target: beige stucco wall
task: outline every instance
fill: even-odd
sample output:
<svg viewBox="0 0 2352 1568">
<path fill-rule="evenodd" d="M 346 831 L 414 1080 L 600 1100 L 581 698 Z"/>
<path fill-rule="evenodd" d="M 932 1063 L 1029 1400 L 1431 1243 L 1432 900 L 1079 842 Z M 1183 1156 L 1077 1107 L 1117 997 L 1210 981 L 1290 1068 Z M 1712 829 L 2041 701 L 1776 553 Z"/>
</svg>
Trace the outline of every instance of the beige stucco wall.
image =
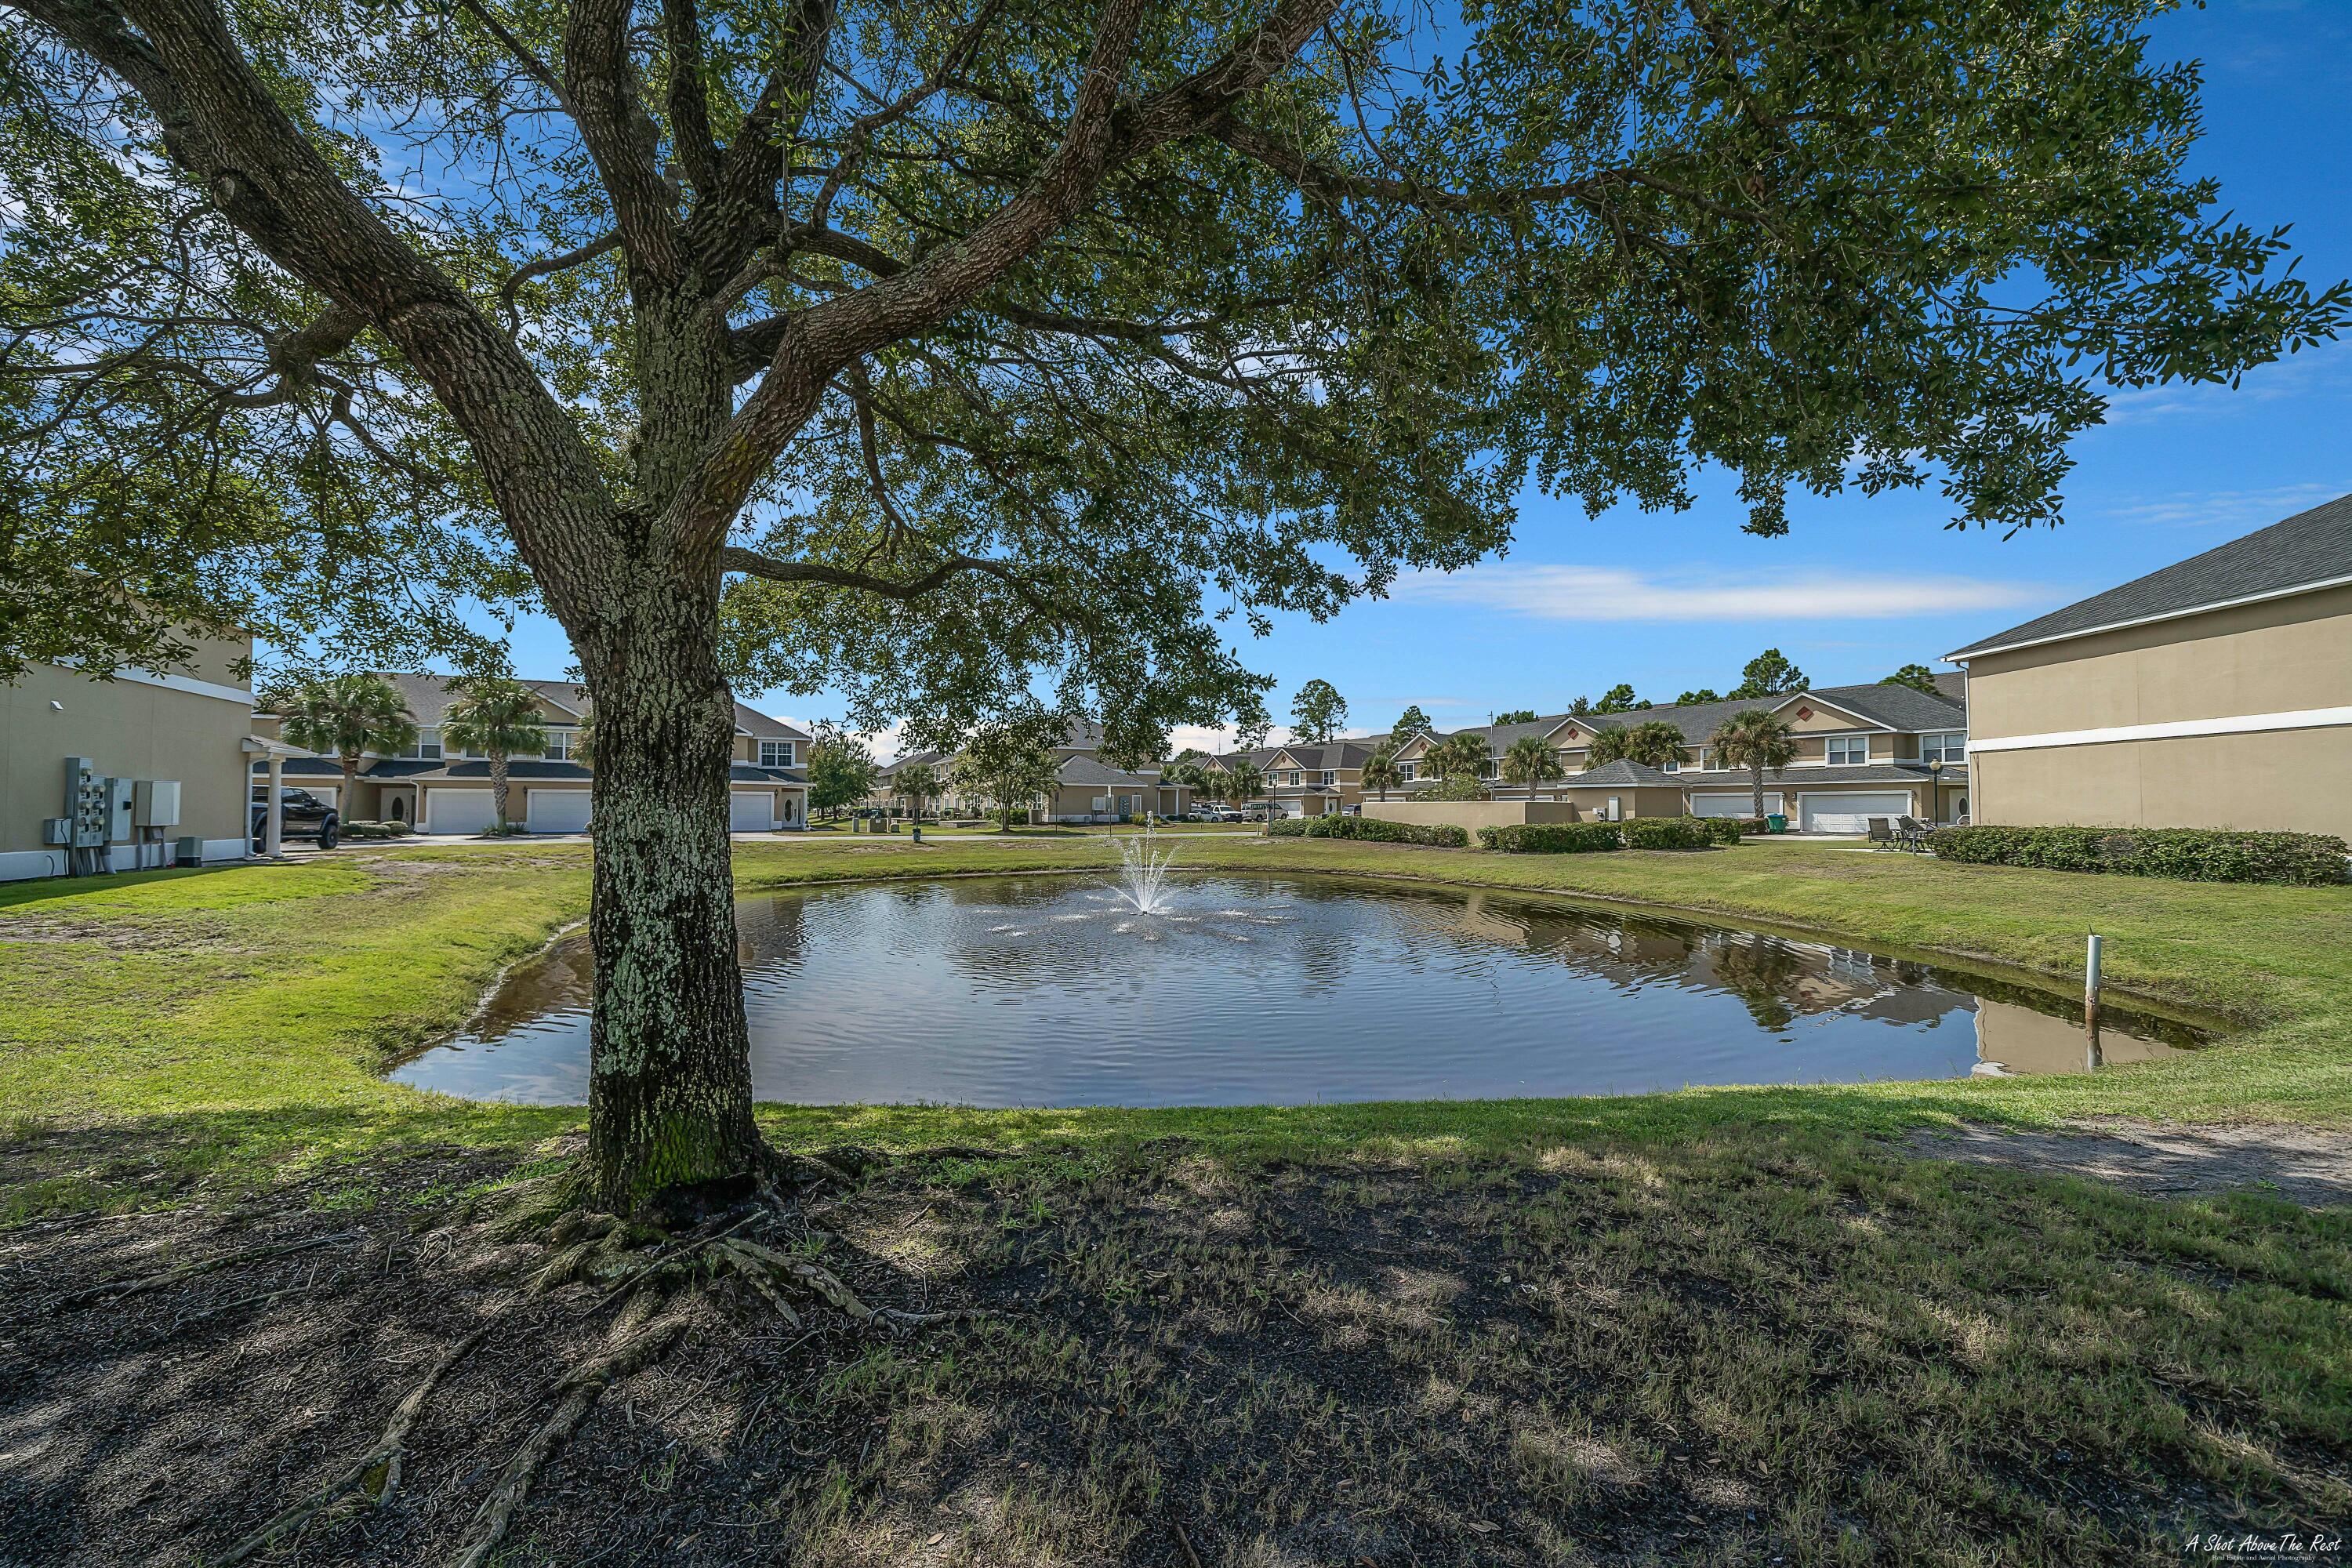
<svg viewBox="0 0 2352 1568">
<path fill-rule="evenodd" d="M 1683 815 L 1683 798 L 1680 787 L 1642 786 L 1611 786 L 1599 784 L 1570 787 L 1562 791 L 1563 804 L 1578 815 L 1552 820 L 1590 820 L 1605 817 L 1608 799 L 1617 797 L 1622 817 L 1674 816 Z"/>
<path fill-rule="evenodd" d="M 1514 800 L 1452 802 L 1369 799 L 1362 803 L 1361 816 L 1418 826 L 1459 825 L 1474 834 L 1480 828 L 1530 823 L 1563 823 L 1578 819 L 1572 807 L 1562 802 Z"/>
<path fill-rule="evenodd" d="M 250 731 L 251 697 L 230 699 L 121 678 L 101 682 L 54 667 L 35 664 L 16 684 L 0 686 L 0 877 L 52 874 L 47 857 L 62 870 L 63 854 L 42 845 L 41 822 L 64 812 L 65 758 L 89 756 L 102 773 L 136 779 L 173 779 L 182 783 L 180 824 L 164 830 L 164 841 L 191 837 L 242 846 L 247 830 L 247 756 L 240 742 Z M 247 685 L 231 666 L 249 653 L 249 645 L 205 639 L 188 671 L 194 679 L 243 691 Z"/>
<path fill-rule="evenodd" d="M 2221 827 L 2328 833 L 2352 839 L 2352 726 L 2222 737 L 2192 737 L 1980 753 L 1971 757 L 1973 820 L 1998 824 Z"/>
<path fill-rule="evenodd" d="M 1984 823 L 2233 827 L 2323 832 L 2352 837 L 2352 725 L 2060 745 L 2013 751 L 1976 749 L 1979 742 L 2021 735 L 2352 707 L 2352 589 L 2344 587 L 1978 658 L 1969 664 L 1973 816 Z"/>
</svg>

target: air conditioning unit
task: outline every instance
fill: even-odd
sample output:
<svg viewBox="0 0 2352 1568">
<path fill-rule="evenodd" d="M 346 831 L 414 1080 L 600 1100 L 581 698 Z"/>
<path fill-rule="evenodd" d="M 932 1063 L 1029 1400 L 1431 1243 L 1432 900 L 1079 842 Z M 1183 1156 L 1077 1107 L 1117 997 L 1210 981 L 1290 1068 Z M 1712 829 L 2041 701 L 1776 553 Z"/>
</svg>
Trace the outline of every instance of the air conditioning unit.
<svg viewBox="0 0 2352 1568">
<path fill-rule="evenodd" d="M 142 828 L 173 826 L 179 824 L 181 785 L 178 780 L 141 780 L 136 782 L 134 792 L 133 820 L 136 826 Z"/>
<path fill-rule="evenodd" d="M 204 841 L 200 837 L 185 836 L 173 840 L 173 864 L 181 866 L 197 866 L 204 861 Z"/>
</svg>

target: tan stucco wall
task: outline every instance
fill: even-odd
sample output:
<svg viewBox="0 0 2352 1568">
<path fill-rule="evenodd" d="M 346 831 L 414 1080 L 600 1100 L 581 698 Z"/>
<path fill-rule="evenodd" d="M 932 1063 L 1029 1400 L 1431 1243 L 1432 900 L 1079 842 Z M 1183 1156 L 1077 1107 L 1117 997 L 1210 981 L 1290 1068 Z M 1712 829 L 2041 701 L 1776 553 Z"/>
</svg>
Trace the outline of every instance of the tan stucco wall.
<svg viewBox="0 0 2352 1568">
<path fill-rule="evenodd" d="M 2014 736 L 2352 706 L 2352 588 L 2343 587 L 1972 659 L 1969 665 L 1971 742 Z M 1970 750 L 1974 819 L 1989 824 L 2244 827 L 2352 834 L 2352 728 L 2338 727 L 1989 751 Z"/>
<path fill-rule="evenodd" d="M 1417 826 L 1456 825 L 1475 833 L 1479 828 L 1530 823 L 1561 823 L 1578 820 L 1573 808 L 1560 802 L 1516 800 L 1455 802 L 1392 800 L 1384 804 L 1374 798 L 1362 803 L 1361 816 Z"/>
<path fill-rule="evenodd" d="M 66 757 L 89 756 L 103 773 L 137 779 L 173 779 L 182 783 L 180 824 L 164 831 L 165 842 L 183 837 L 242 841 L 247 826 L 247 757 L 240 743 L 250 731 L 250 700 L 232 700 L 121 679 L 104 683 L 54 667 L 35 664 L 15 685 L 0 686 L 0 856 L 42 851 L 41 823 L 63 813 Z M 227 686 L 244 686 L 229 668 L 249 647 L 206 640 L 194 667 L 199 679 Z"/>
<path fill-rule="evenodd" d="M 2352 705 L 2352 586 L 2301 595 L 1973 659 L 1968 665 L 1971 735 L 1985 738 Z"/>
<path fill-rule="evenodd" d="M 1610 786 L 1598 784 L 1570 787 L 1562 791 L 1563 803 L 1580 815 L 1561 820 L 1588 820 L 1605 817 L 1608 800 L 1613 796 L 1620 801 L 1621 815 L 1625 817 L 1674 816 L 1683 815 L 1683 798 L 1680 787 L 1640 786 Z"/>
<path fill-rule="evenodd" d="M 2238 736 L 2182 738 L 1981 753 L 1970 757 L 1972 819 L 1988 824 L 2223 827 L 2326 833 L 2352 838 L 2352 726 Z"/>
</svg>

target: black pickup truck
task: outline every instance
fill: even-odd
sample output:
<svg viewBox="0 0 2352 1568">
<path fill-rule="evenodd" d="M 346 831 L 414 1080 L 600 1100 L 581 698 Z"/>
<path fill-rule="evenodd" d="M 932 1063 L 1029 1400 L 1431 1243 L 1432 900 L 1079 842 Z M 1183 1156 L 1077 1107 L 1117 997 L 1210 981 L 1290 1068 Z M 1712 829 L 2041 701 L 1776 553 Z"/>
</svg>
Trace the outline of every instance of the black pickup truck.
<svg viewBox="0 0 2352 1568">
<path fill-rule="evenodd" d="M 280 793 L 281 838 L 315 838 L 321 849 L 333 849 L 339 839 L 341 823 L 336 809 L 301 787 L 283 786 Z M 267 830 L 267 785 L 253 789 L 251 808 L 252 841 L 257 851 L 263 847 Z"/>
</svg>

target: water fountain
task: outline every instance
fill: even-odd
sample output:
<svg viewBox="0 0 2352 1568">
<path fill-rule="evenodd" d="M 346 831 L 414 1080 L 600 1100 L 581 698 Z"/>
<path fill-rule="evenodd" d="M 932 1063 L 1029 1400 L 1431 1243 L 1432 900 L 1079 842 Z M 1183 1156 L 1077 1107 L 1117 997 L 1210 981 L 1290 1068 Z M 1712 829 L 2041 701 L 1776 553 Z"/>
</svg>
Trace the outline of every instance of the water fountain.
<svg viewBox="0 0 2352 1568">
<path fill-rule="evenodd" d="M 1174 858 L 1174 850 L 1153 851 L 1148 838 L 1119 838 L 1121 893 L 1140 915 L 1155 915 L 1164 911 L 1163 883 Z"/>
</svg>

